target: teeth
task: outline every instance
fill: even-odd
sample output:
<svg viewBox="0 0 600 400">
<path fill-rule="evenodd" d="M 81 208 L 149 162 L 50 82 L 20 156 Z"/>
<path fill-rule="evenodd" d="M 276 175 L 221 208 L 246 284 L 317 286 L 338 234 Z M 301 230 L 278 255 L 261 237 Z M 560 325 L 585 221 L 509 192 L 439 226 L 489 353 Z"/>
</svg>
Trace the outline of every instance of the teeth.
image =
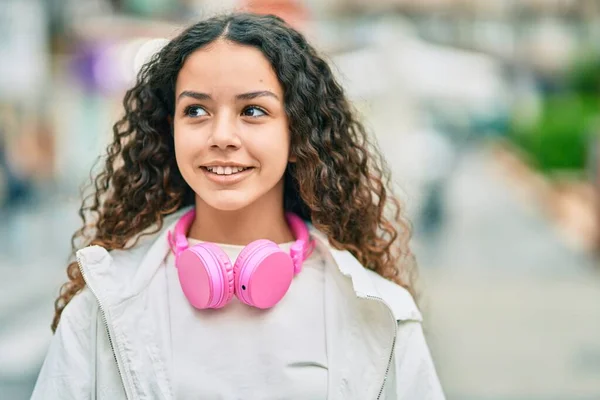
<svg viewBox="0 0 600 400">
<path fill-rule="evenodd" d="M 208 171 L 219 175 L 229 175 L 237 173 L 243 171 L 248 168 L 242 167 L 237 167 L 225 166 L 227 167 L 219 166 L 208 166 L 210 167 L 206 167 Z"/>
</svg>

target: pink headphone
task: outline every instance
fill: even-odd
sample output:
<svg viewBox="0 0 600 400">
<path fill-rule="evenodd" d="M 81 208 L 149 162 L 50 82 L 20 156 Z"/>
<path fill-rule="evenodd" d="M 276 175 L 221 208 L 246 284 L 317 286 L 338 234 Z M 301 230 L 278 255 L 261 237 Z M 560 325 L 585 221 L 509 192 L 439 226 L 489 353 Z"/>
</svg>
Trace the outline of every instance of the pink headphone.
<svg viewBox="0 0 600 400">
<path fill-rule="evenodd" d="M 292 213 L 286 213 L 286 219 L 296 239 L 290 250 L 290 254 L 285 253 L 277 244 L 269 240 L 261 239 L 248 244 L 240 253 L 233 266 L 224 251 L 215 244 L 206 242 L 189 247 L 186 236 L 195 217 L 195 210 L 192 209 L 181 217 L 175 226 L 173 234 L 168 231 L 168 240 L 171 248 L 176 257 L 176 265 L 181 286 L 186 298 L 197 309 L 220 308 L 226 305 L 235 294 L 242 303 L 261 309 L 274 307 L 283 297 L 289 289 L 293 277 L 301 271 L 303 261 L 309 256 L 313 248 L 313 242 L 310 238 L 307 226 L 300 217 Z"/>
</svg>

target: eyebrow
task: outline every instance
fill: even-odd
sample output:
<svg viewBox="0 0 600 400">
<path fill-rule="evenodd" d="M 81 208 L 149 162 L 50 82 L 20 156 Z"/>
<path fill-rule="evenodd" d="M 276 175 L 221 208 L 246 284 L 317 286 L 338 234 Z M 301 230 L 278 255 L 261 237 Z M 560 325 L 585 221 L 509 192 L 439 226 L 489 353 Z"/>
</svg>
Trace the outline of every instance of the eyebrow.
<svg viewBox="0 0 600 400">
<path fill-rule="evenodd" d="M 264 90 L 266 91 L 256 91 L 244 93 L 236 95 L 236 100 L 249 100 L 254 99 L 260 97 L 271 97 L 279 100 L 279 97 L 271 91 Z M 198 100 L 212 100 L 212 98 L 209 94 L 200 92 L 186 90 L 182 92 L 178 97 L 177 101 L 178 101 L 185 97 L 189 97 Z"/>
</svg>

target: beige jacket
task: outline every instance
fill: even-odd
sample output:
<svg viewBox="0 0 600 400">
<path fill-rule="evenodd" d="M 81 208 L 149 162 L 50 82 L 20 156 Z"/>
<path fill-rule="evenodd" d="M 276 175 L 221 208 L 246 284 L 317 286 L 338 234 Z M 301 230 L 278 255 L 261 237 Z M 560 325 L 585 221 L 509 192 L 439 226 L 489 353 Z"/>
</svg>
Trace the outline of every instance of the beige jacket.
<svg viewBox="0 0 600 400">
<path fill-rule="evenodd" d="M 66 306 L 39 376 L 32 399 L 99 399 L 103 400 L 174 399 L 169 363 L 169 318 L 150 318 L 149 314 L 163 313 L 168 315 L 164 273 L 159 273 L 169 252 L 166 236 L 184 209 L 166 218 L 163 230 L 151 237 L 145 237 L 131 250 L 108 252 L 100 246 L 91 246 L 78 251 L 77 256 L 87 287 Z M 331 248 L 325 236 L 311 226 L 311 235 L 316 238 L 317 246 L 336 268 L 325 268 L 325 291 L 326 339 L 328 362 L 328 400 L 398 399 L 439 400 L 444 397 L 423 333 L 420 314 L 410 294 L 404 289 L 366 269 L 348 252 Z"/>
</svg>

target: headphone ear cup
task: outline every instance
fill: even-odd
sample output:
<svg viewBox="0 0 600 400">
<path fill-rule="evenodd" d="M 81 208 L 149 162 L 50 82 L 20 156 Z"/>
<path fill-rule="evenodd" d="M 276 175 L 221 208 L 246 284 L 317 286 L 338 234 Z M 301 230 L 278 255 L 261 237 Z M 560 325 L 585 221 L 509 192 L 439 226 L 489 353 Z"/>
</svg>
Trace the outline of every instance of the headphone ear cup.
<svg viewBox="0 0 600 400">
<path fill-rule="evenodd" d="M 291 284 L 294 274 L 294 268 L 290 256 L 279 248 L 274 242 L 267 240 L 258 240 L 245 247 L 239 255 L 234 265 L 235 294 L 241 302 L 254 307 L 262 309 L 270 308 L 277 304 L 287 292 Z"/>
<path fill-rule="evenodd" d="M 233 268 L 229 259 L 222 249 L 212 243 L 201 243 L 187 249 L 181 254 L 177 263 L 178 275 L 183 292 L 190 303 L 197 309 L 220 308 L 227 304 L 234 295 L 234 279 Z"/>
<path fill-rule="evenodd" d="M 220 263 L 221 268 L 224 273 L 226 285 L 226 295 L 223 304 L 219 307 L 214 308 L 220 308 L 230 302 L 235 292 L 234 283 L 234 269 L 231 261 L 226 253 L 218 246 L 214 244 L 206 242 L 203 246 L 210 248 L 212 252 L 216 255 Z"/>
<path fill-rule="evenodd" d="M 244 296 L 244 291 L 249 291 L 250 289 L 244 284 L 240 282 L 241 269 L 246 265 L 249 258 L 255 250 L 262 247 L 266 247 L 272 245 L 276 245 L 275 243 L 269 240 L 265 239 L 259 239 L 249 244 L 243 248 L 236 259 L 233 267 L 234 277 L 234 291 L 237 297 L 244 303 L 250 305 L 243 299 L 247 296 Z"/>
<path fill-rule="evenodd" d="M 259 239 L 245 246 L 239 254 L 234 264 L 234 277 L 239 273 L 240 267 L 244 265 L 249 257 L 250 257 L 255 250 L 259 248 L 273 246 L 277 249 L 280 249 L 275 243 L 269 240 L 265 239 Z"/>
</svg>

